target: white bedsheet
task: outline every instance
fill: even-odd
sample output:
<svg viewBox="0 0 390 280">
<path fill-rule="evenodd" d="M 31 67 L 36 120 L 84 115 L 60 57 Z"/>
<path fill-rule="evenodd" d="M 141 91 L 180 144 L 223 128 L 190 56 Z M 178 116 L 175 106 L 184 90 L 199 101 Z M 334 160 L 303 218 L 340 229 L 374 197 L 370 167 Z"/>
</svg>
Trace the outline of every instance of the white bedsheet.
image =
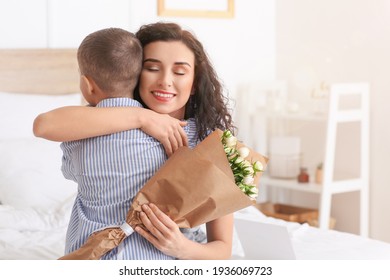
<svg viewBox="0 0 390 280">
<path fill-rule="evenodd" d="M 65 235 L 73 200 L 73 198 L 69 198 L 59 207 L 50 211 L 42 211 L 31 209 L 18 210 L 8 206 L 0 205 L 0 259 L 14 259 L 33 260 L 42 259 L 46 260 L 55 259 L 63 255 Z M 383 242 L 332 230 L 323 230 L 304 224 L 300 224 L 267 217 L 252 206 L 235 213 L 235 218 L 242 218 L 282 225 L 286 226 L 290 234 L 297 259 L 308 260 L 339 260 L 343 259 L 354 260 L 358 259 L 365 260 L 370 260 L 390 259 L 390 244 Z M 235 239 L 234 244 L 234 254 L 241 254 L 239 241 Z"/>
<path fill-rule="evenodd" d="M 65 244 L 64 244 L 67 225 L 69 221 L 70 212 L 74 199 L 73 195 L 57 208 L 52 209 L 51 211 L 39 210 L 33 208 L 27 209 L 16 209 L 10 206 L 0 205 L 0 259 L 17 260 L 17 259 L 30 260 L 47 260 L 56 259 L 63 255 Z"/>
</svg>

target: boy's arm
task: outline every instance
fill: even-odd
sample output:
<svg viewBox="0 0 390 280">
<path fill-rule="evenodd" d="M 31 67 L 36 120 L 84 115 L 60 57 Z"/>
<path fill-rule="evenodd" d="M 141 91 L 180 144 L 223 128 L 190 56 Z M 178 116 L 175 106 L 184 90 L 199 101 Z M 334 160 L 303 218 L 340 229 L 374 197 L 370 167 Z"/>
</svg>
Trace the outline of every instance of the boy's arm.
<svg viewBox="0 0 390 280">
<path fill-rule="evenodd" d="M 62 142 L 77 140 L 114 133 L 131 129 L 139 128 L 162 143 L 169 157 L 179 146 L 188 145 L 187 136 L 182 127 L 186 125 L 186 122 L 178 120 L 167 115 L 159 114 L 150 110 L 138 107 L 109 107 L 66 106 L 38 115 L 34 121 L 33 128 L 34 135 L 49 140 Z"/>
</svg>

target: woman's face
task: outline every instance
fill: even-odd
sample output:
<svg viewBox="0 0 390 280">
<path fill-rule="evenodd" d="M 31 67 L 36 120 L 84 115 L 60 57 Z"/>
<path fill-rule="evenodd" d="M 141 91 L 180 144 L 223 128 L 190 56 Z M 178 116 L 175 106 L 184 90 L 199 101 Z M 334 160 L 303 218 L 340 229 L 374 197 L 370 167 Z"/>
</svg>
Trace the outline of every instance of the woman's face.
<svg viewBox="0 0 390 280">
<path fill-rule="evenodd" d="M 143 50 L 144 53 L 143 66 L 140 77 L 140 96 L 143 101 L 150 109 L 159 113 L 169 114 L 171 116 L 180 119 L 184 118 L 185 110 L 185 106 L 191 94 L 194 80 L 195 62 L 194 54 L 186 45 L 179 41 L 163 42 L 165 41 L 158 41 L 146 45 Z"/>
</svg>

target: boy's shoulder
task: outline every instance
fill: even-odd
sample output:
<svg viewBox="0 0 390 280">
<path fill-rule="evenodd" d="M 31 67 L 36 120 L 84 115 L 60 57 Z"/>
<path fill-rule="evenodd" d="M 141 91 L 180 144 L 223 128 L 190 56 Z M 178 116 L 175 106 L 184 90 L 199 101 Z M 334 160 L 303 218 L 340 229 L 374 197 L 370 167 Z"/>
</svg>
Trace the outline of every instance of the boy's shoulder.
<svg viewBox="0 0 390 280">
<path fill-rule="evenodd" d="M 126 97 L 117 97 L 113 98 L 107 98 L 100 101 L 96 106 L 97 107 L 143 107 L 141 103 L 136 100 L 132 98 Z"/>
</svg>

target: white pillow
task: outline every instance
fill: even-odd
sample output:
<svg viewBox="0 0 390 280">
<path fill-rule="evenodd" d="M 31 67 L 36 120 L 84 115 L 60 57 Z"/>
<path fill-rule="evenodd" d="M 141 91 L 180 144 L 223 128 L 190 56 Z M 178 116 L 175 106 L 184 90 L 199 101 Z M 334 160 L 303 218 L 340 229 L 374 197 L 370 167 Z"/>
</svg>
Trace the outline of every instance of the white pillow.
<svg viewBox="0 0 390 280">
<path fill-rule="evenodd" d="M 80 93 L 76 93 L 64 95 L 44 95 L 32 94 L 12 93 L 0 92 L 0 139 L 20 138 L 25 137 L 33 137 L 32 128 L 33 122 L 38 114 L 51 110 L 58 107 L 73 105 L 81 105 L 82 97 Z"/>
<path fill-rule="evenodd" d="M 11 206 L 19 209 L 32 207 L 42 209 L 49 210 L 59 205 L 70 196 L 76 192 L 77 184 L 64 178 L 61 171 L 62 152 L 57 142 L 53 142 L 38 138 L 23 138 L 21 139 L 0 139 L 0 200 L 2 204 Z"/>
<path fill-rule="evenodd" d="M 75 193 L 63 201 L 63 203 L 58 205 L 59 206 L 48 211 L 45 209 L 30 208 L 22 209 L 15 209 L 14 207 L 7 205 L 0 205 L 0 230 L 8 229 L 22 232 L 25 231 L 49 231 L 53 229 L 66 228 L 68 225 L 72 208 L 76 195 Z"/>
</svg>

